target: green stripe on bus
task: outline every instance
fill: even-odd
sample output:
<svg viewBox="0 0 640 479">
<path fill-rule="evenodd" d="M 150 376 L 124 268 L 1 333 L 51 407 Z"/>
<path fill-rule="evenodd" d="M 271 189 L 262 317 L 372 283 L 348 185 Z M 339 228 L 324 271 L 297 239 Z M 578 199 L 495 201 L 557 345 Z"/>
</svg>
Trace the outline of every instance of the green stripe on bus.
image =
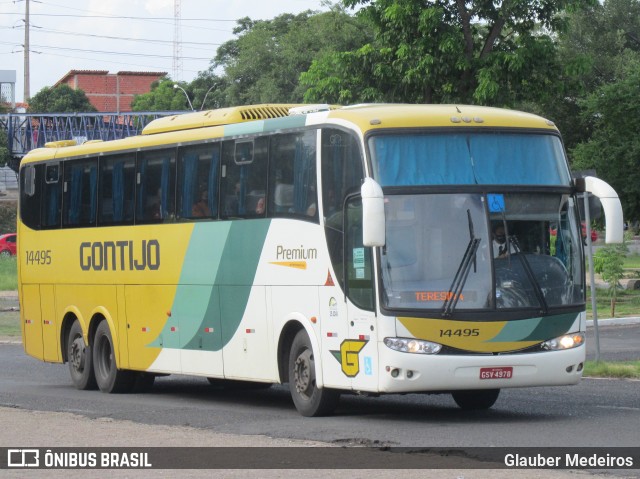
<svg viewBox="0 0 640 479">
<path fill-rule="evenodd" d="M 270 219 L 204 223 L 195 225 L 186 254 L 180 280 L 171 311 L 172 317 L 179 321 L 180 347 L 184 349 L 217 351 L 223 348 L 234 335 L 244 315 L 253 284 L 262 250 L 270 224 Z M 160 337 L 166 337 L 169 333 L 167 325 L 159 337 L 149 346 L 160 347 Z"/>
<path fill-rule="evenodd" d="M 577 318 L 577 313 L 569 313 L 560 315 L 508 321 L 500 332 L 488 342 L 540 341 L 544 341 L 567 333 Z"/>
</svg>

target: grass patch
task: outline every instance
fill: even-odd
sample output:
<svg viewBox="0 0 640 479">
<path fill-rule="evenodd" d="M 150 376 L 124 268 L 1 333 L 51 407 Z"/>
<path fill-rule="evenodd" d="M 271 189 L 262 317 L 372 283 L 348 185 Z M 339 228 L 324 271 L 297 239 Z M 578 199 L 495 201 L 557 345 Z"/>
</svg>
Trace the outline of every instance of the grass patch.
<svg viewBox="0 0 640 479">
<path fill-rule="evenodd" d="M 0 256 L 0 291 L 13 291 L 17 290 L 17 261 L 16 256 L 4 257 L 6 256 Z"/>
<path fill-rule="evenodd" d="M 615 311 L 615 317 L 636 316 L 640 315 L 640 290 L 618 290 Z M 609 293 L 606 289 L 596 289 L 596 305 L 598 318 L 607 318 L 611 317 L 611 303 Z M 587 317 L 592 320 L 591 294 L 591 290 L 587 289 Z"/>
<path fill-rule="evenodd" d="M 623 268 L 628 269 L 640 269 L 640 254 L 635 253 L 626 256 L 623 264 Z"/>
<path fill-rule="evenodd" d="M 608 361 L 585 361 L 584 374 L 582 375 L 592 377 L 622 378 L 625 379 L 640 379 L 640 361 L 606 362 Z"/>
<path fill-rule="evenodd" d="M 17 301 L 14 299 L 0 298 L 0 336 L 17 337 L 21 336 L 20 323 L 20 312 L 16 310 L 11 310 L 12 308 L 17 309 Z"/>
</svg>

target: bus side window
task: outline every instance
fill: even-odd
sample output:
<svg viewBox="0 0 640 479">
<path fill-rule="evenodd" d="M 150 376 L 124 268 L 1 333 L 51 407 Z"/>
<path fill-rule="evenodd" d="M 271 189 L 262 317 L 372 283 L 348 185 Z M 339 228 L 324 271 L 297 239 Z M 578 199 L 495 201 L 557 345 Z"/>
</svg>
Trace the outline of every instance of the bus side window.
<svg viewBox="0 0 640 479">
<path fill-rule="evenodd" d="M 21 170 L 21 183 L 20 214 L 23 223 L 30 228 L 39 230 L 41 221 L 40 215 L 41 207 L 41 199 L 42 201 L 42 208 L 46 209 L 46 201 L 42 199 L 41 192 L 41 185 L 44 169 L 44 165 L 41 164 L 37 165 L 30 165 L 24 166 Z"/>
<path fill-rule="evenodd" d="M 363 162 L 357 140 L 354 135 L 342 130 L 331 128 L 324 128 L 322 132 L 322 199 L 326 238 L 329 252 L 336 276 L 339 284 L 344 288 L 343 267 L 343 248 L 344 244 L 343 231 L 343 203 L 349 191 L 353 191 L 360 186 L 364 177 Z"/>
<path fill-rule="evenodd" d="M 265 215 L 265 209 L 269 137 L 265 136 L 251 139 L 242 139 L 234 141 L 227 141 L 223 143 L 221 185 L 224 209 L 222 213 L 223 217 L 230 218 L 237 217 L 241 218 L 260 217 Z"/>
<path fill-rule="evenodd" d="M 96 222 L 96 214 L 97 204 L 96 200 L 97 184 L 97 159 L 90 159 L 65 162 L 64 171 L 63 202 L 63 226 L 67 227 L 86 226 L 94 226 Z"/>
<path fill-rule="evenodd" d="M 118 224 L 133 224 L 134 208 L 133 210 L 135 183 L 135 158 L 134 154 L 128 154 L 101 158 L 100 163 L 99 188 L 99 224 L 103 225 Z"/>
<path fill-rule="evenodd" d="M 217 216 L 218 210 L 218 175 L 220 160 L 220 143 L 179 148 L 178 169 L 178 216 L 182 218 L 213 218 Z"/>
<path fill-rule="evenodd" d="M 158 223 L 171 221 L 175 220 L 175 149 L 171 149 L 151 151 L 139 154 L 137 163 L 136 182 L 136 222 L 143 223 Z"/>
<path fill-rule="evenodd" d="M 316 130 L 308 130 L 303 132 L 278 135 L 273 137 L 270 150 L 270 165 L 269 180 L 270 190 L 269 215 L 278 217 L 291 216 L 318 221 L 318 208 L 316 164 Z"/>
<path fill-rule="evenodd" d="M 61 204 L 62 182 L 60 176 L 62 167 L 60 163 L 45 164 L 44 203 L 41 212 L 41 222 L 43 228 L 59 228 L 61 221 Z"/>
</svg>

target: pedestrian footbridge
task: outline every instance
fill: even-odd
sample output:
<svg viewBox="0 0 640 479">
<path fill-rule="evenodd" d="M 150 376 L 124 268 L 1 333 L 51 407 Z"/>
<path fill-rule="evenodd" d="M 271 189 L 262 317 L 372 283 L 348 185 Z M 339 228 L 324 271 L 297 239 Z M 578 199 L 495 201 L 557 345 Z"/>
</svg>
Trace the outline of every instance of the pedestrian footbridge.
<svg viewBox="0 0 640 479">
<path fill-rule="evenodd" d="M 140 134 L 143 128 L 150 122 L 160 117 L 185 113 L 181 111 L 155 111 L 151 112 L 101 113 L 48 113 L 44 114 L 22 113 L 15 113 L 0 115 L 0 129 L 6 131 L 11 159 L 10 164 L 11 168 L 17 171 L 21 160 L 30 150 L 44 146 L 48 142 L 64 140 L 75 140 L 79 143 L 91 140 L 101 140 L 105 141 L 123 138 Z"/>
</svg>

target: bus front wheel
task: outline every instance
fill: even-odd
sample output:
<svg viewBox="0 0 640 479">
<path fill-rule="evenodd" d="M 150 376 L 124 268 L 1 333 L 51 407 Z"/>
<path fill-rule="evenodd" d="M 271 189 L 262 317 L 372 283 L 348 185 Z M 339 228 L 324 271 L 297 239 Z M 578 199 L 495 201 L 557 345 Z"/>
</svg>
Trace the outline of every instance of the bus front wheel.
<svg viewBox="0 0 640 479">
<path fill-rule="evenodd" d="M 339 401 L 340 393 L 335 390 L 324 388 L 319 388 L 316 383 L 314 355 L 310 341 L 306 331 L 302 330 L 296 334 L 291 346 L 289 358 L 289 387 L 293 401 L 297 409 L 303 416 L 310 417 L 329 415 L 334 411 Z"/>
<path fill-rule="evenodd" d="M 96 381 L 99 388 L 102 392 L 111 393 L 121 393 L 130 392 L 134 385 L 136 377 L 132 371 L 123 370 L 119 370 L 116 363 L 112 337 L 110 331 L 107 321 L 100 322 L 96 330 L 93 342 L 93 361 Z"/>
<path fill-rule="evenodd" d="M 80 390 L 89 390 L 96 389 L 97 386 L 92 364 L 92 352 L 90 347 L 85 344 L 80 323 L 76 320 L 72 324 L 67 341 L 67 357 L 70 373 L 74 386 Z"/>
<path fill-rule="evenodd" d="M 487 390 L 477 390 L 457 391 L 452 393 L 453 398 L 459 407 L 465 410 L 482 410 L 491 408 L 495 403 L 500 393 L 500 389 L 491 389 Z"/>
</svg>

